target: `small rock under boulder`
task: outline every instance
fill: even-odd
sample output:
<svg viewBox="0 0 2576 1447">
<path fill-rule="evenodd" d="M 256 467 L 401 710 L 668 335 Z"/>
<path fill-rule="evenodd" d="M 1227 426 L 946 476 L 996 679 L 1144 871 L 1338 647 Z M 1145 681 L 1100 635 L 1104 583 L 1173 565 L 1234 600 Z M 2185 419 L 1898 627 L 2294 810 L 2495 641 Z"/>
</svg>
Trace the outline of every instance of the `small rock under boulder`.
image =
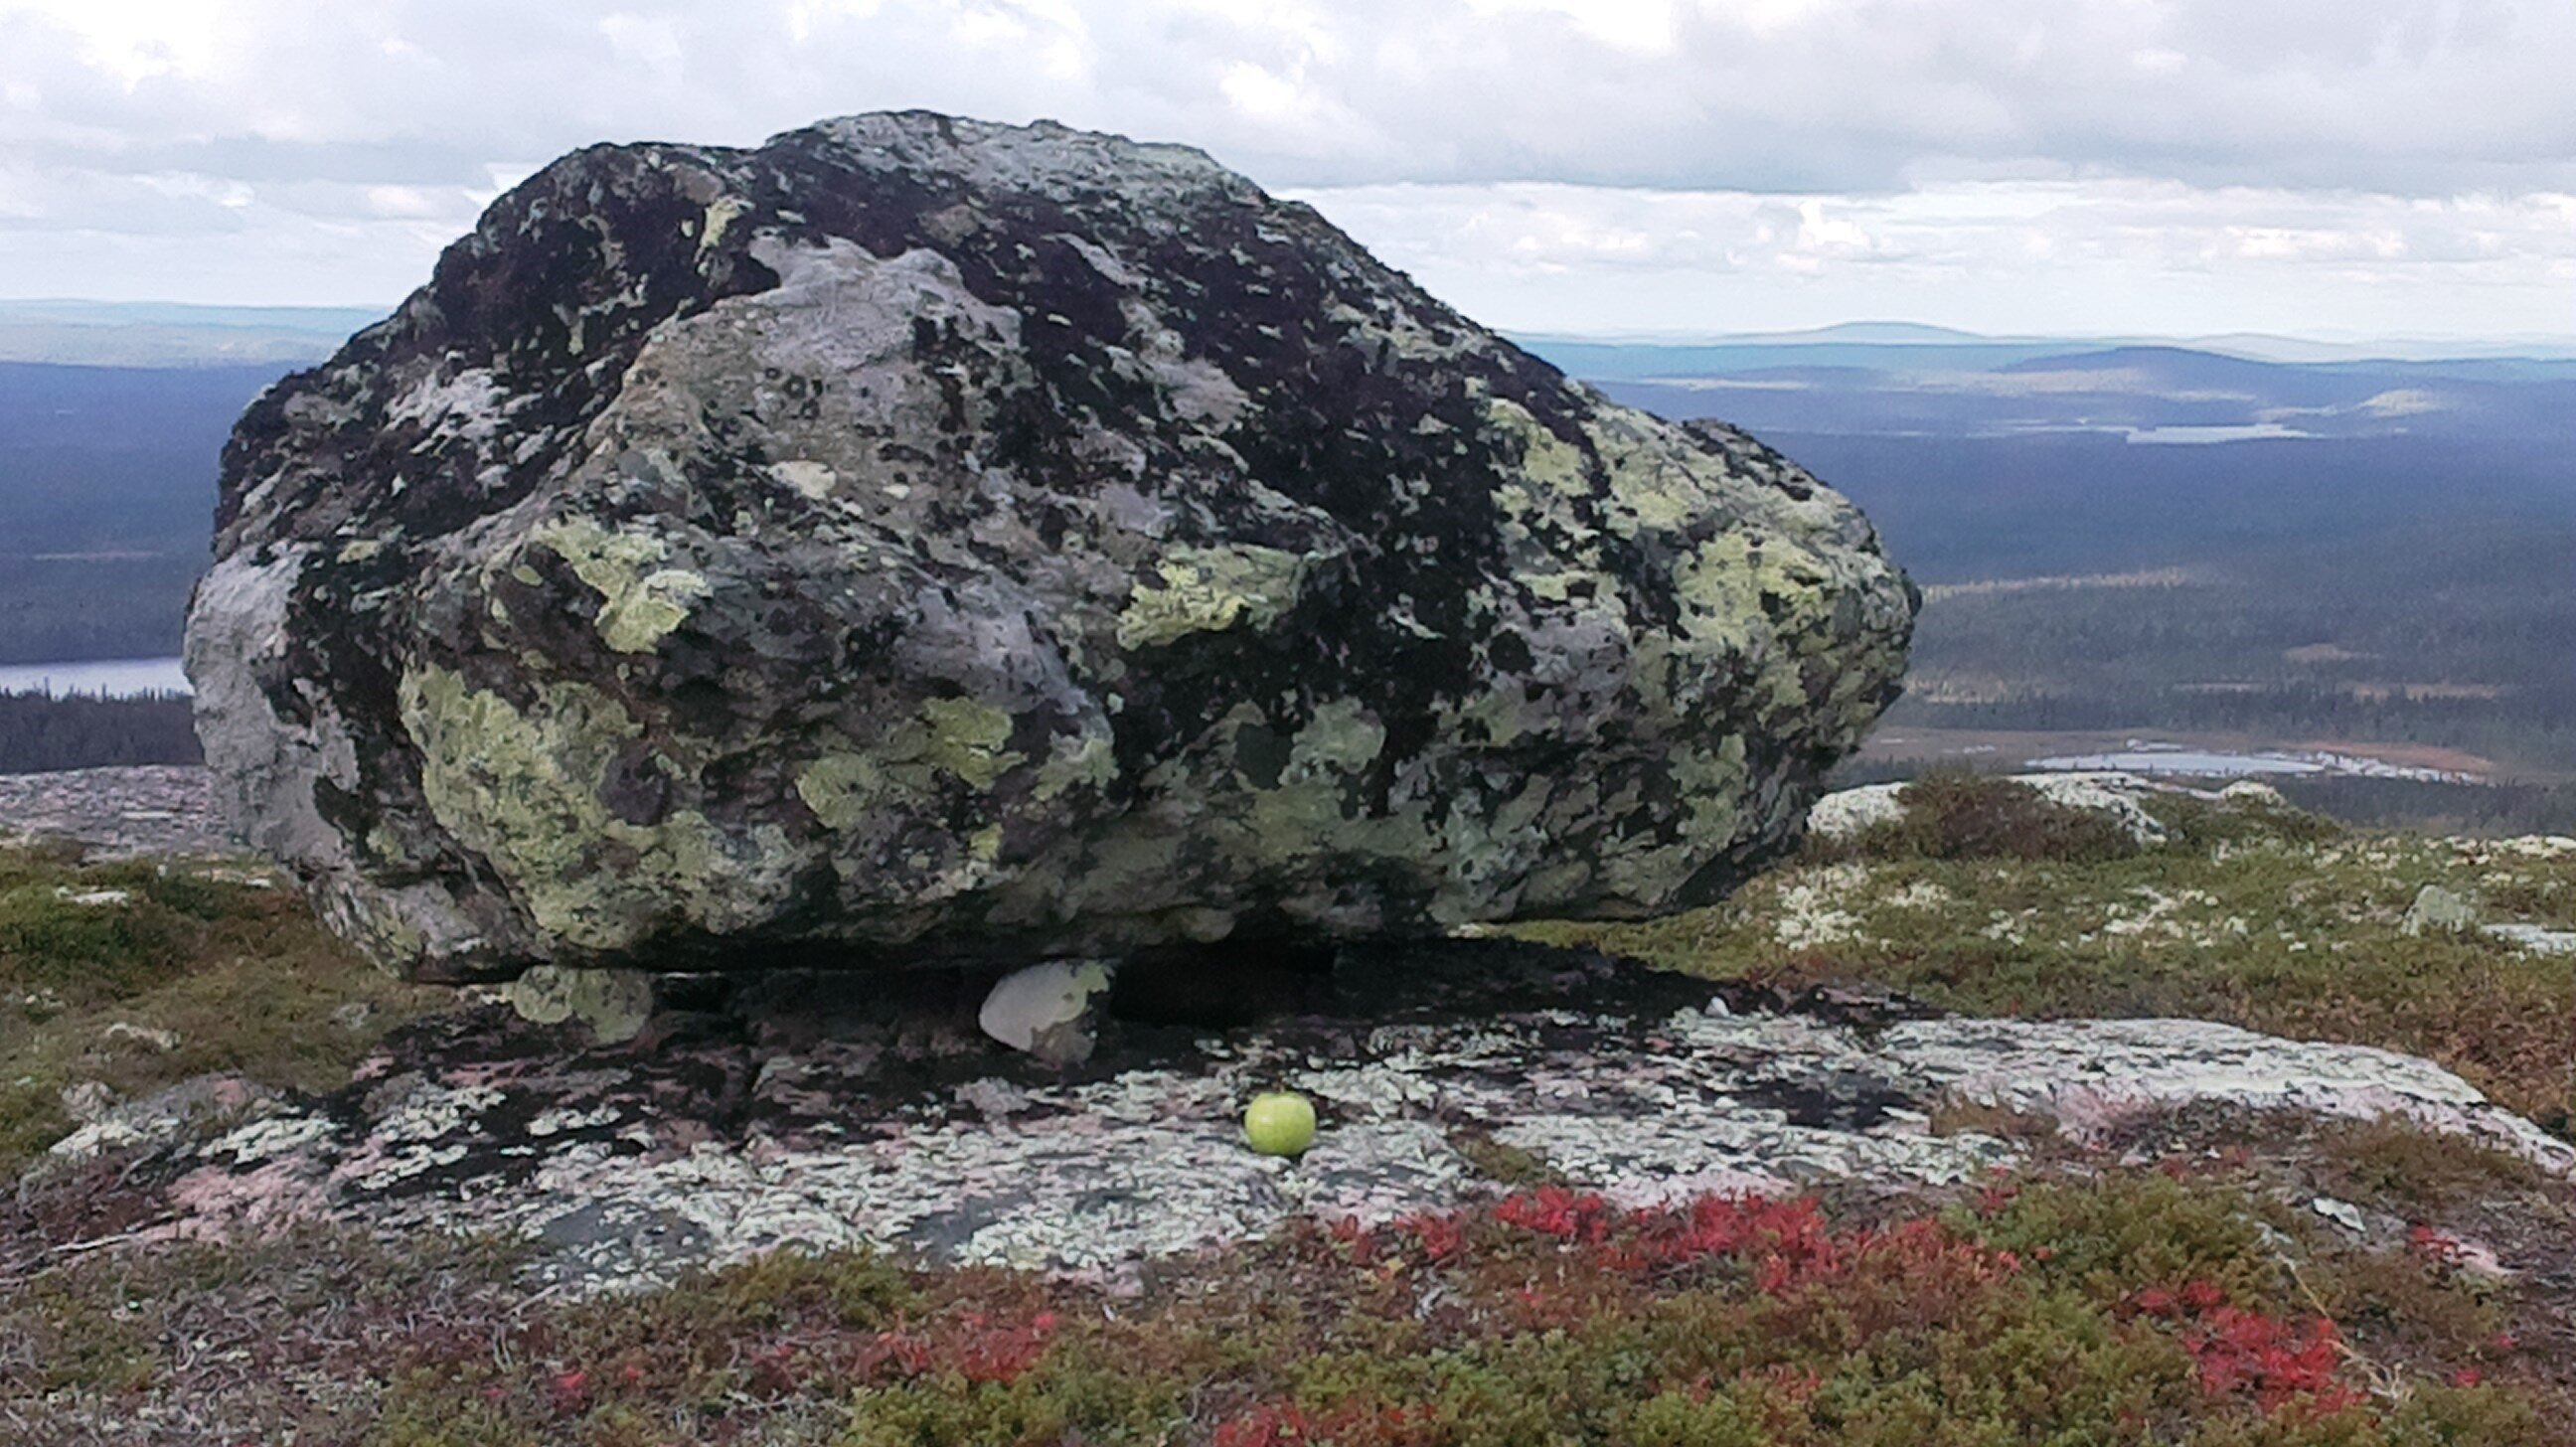
<svg viewBox="0 0 2576 1447">
<path fill-rule="evenodd" d="M 1050 961 L 1016 970 L 997 983 L 978 1011 L 978 1025 L 991 1039 L 1053 1065 L 1072 1065 L 1088 1060 L 1096 1046 L 1101 1012 L 1106 1006 L 1115 975 L 1115 964 L 1104 961 Z"/>
<path fill-rule="evenodd" d="M 1669 423 L 1610 402 L 1442 305 L 1324 221 L 1188 149 L 914 113 L 833 120 L 748 150 L 678 145 L 597 146 L 562 159 L 498 200 L 398 312 L 253 405 L 224 453 L 216 562 L 192 603 L 187 653 L 206 753 L 250 842 L 293 867 L 333 926 L 411 978 L 502 978 L 535 963 L 675 969 L 1114 957 L 1161 944 L 1418 936 L 1513 917 L 1639 917 L 1715 899 L 1792 840 L 1816 786 L 1896 692 L 1917 599 L 1857 511 L 1783 456 L 1722 425 Z"/>
<path fill-rule="evenodd" d="M 625 1043 L 641 1035 L 651 1018 L 655 1003 L 652 976 L 640 971 L 616 969 L 582 969 L 540 965 L 526 970 L 504 989 L 505 1000 L 522 1018 L 538 1024 L 578 1024 L 599 1044 Z"/>
</svg>

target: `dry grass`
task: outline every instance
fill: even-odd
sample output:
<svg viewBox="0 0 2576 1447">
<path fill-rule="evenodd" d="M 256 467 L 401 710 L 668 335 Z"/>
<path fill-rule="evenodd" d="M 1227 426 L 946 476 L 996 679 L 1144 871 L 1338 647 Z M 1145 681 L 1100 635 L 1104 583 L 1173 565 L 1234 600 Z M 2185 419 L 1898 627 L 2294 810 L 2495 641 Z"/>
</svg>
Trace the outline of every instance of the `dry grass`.
<svg viewBox="0 0 2576 1447">
<path fill-rule="evenodd" d="M 140 862 L 85 867 L 59 850 L 0 849 L 0 1174 L 6 1174 L 73 1128 L 61 1095 L 71 1086 L 92 1081 L 122 1098 L 139 1098 L 194 1076 L 231 1071 L 276 1089 L 322 1090 L 337 1084 L 387 1030 L 451 999 L 449 992 L 401 985 L 364 964 L 320 927 L 292 891 L 245 882 L 250 877 L 222 865 Z"/>
</svg>

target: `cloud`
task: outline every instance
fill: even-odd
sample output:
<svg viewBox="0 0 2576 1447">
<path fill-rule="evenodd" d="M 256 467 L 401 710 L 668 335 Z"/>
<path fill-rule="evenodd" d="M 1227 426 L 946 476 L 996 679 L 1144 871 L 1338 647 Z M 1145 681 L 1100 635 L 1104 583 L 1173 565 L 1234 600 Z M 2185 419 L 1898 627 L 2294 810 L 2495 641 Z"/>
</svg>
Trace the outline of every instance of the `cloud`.
<svg viewBox="0 0 2576 1447">
<path fill-rule="evenodd" d="M 1935 182 L 1898 195 L 1783 195 L 1525 183 L 1318 188 L 1295 193 L 1440 294 L 1486 320 L 1531 331 L 1696 333 L 1804 327 L 1857 317 L 1898 317 L 1979 330 L 2035 333 L 2124 332 L 2183 335 L 2258 329 L 2316 336 L 2565 334 L 2576 330 L 2576 293 L 2568 285 L 2576 242 L 2576 195 L 2431 198 L 2270 188 L 2204 188 L 2162 179 L 2063 179 Z"/>
<path fill-rule="evenodd" d="M 2182 227 L 2188 243 L 2125 239 L 2121 255 L 2198 246 L 2201 266 L 2419 267 L 2499 239 L 2564 261 L 2571 247 L 2523 225 L 2537 198 L 2576 193 L 2576 120 L 2562 78 L 2576 71 L 2576 7 L 2501 0 L 1123 0 L 336 0 L 0 0 L 0 284 L 14 290 L 122 291 L 179 275 L 269 301 L 289 284 L 386 298 L 426 272 L 425 235 L 460 232 L 499 182 L 597 139 L 746 143 L 825 115 L 906 106 L 1092 126 L 1199 144 L 1267 184 L 1373 209 L 1365 229 L 1425 237 L 1425 268 L 1482 254 L 1489 279 L 1580 276 L 1595 293 L 1657 265 L 1832 286 L 1955 253 L 1957 266 L 2077 265 L 2115 244 L 2096 228 L 2162 186 L 2138 225 Z M 1408 196 L 1475 228 L 1459 238 L 1379 213 Z M 259 248 L 337 260 L 287 279 Z M 2009 226 L 1976 207 L 2040 207 Z M 172 258 L 195 223 L 207 254 Z M 2319 214 L 2303 196 L 2365 198 Z M 2470 212 L 2478 197 L 2500 209 L 2495 227 Z M 67 249 L 73 232 L 119 240 Z"/>
<path fill-rule="evenodd" d="M 2470 184 L 2576 190 L 2576 109 L 2563 104 L 2563 77 L 2576 69 L 2576 8 L 2490 0 L 1719 0 L 858 0 L 549 0 L 361 0 L 318 7 L 299 0 L 0 0 L 0 85 L 33 89 L 39 140 L 78 130 L 109 146 L 223 139 L 363 145 L 428 136 L 490 154 L 555 153 L 597 138 L 687 137 L 742 142 L 824 115 L 905 103 L 1117 127 L 1206 142 L 1280 185 L 1533 179 L 1690 187 L 1893 189 L 1923 160 L 2031 161 L 2227 183 L 2449 192 Z M 11 106 L 0 135 L 26 140 L 31 107 Z"/>
</svg>

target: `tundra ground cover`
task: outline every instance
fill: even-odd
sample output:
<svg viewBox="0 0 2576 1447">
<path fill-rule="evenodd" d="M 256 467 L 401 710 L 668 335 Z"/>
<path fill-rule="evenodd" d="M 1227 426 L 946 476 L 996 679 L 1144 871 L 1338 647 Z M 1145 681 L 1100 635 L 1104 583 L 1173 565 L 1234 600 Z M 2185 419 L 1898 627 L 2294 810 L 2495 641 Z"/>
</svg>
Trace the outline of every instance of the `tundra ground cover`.
<svg viewBox="0 0 2576 1447">
<path fill-rule="evenodd" d="M 1509 1192 L 1482 1208 L 1367 1229 L 1318 1223 L 1175 1268 L 1120 1291 L 993 1271 L 920 1273 L 858 1255 L 774 1256 L 651 1293 L 576 1304 L 531 1299 L 513 1286 L 508 1252 L 455 1242 L 373 1243 L 318 1232 L 254 1248 L 190 1246 L 65 1263 L 0 1309 L 0 1421 L 45 1442 L 325 1441 L 399 1447 L 736 1442 L 833 1444 L 1186 1443 L 1212 1447 L 1800 1443 L 2548 1444 L 2561 1441 L 2575 1381 L 2544 1302 L 2415 1243 L 2360 1247 L 2280 1199 L 2280 1161 L 2192 1148 L 2139 1167 L 2047 1166 L 1932 1201 L 1705 1198 L 1638 1210 L 1556 1186 Z M 2459 1156 L 2479 1187 L 2528 1188 L 2508 1162 Z"/>
<path fill-rule="evenodd" d="M 2041 1017 L 2192 1017 L 2299 1038 L 2371 1045 L 2421 1055 L 2454 1070 L 2502 1103 L 2565 1135 L 2576 1076 L 2576 955 L 2539 953 L 2483 933 L 2406 933 L 2403 916 L 2423 885 L 2438 884 L 2478 899 L 2494 918 L 2576 929 L 2576 841 L 2465 839 L 2347 832 L 2297 812 L 2251 805 L 2221 807 L 2179 795 L 2150 800 L 2171 830 L 2163 842 L 2133 846 L 2096 821 L 2027 802 L 1975 803 L 2001 786 L 1951 784 L 1949 828 L 1910 819 L 1837 846 L 1818 845 L 1714 907 L 1640 924 L 1538 926 L 1525 933 L 1550 942 L 1588 944 L 1708 978 L 1883 985 L 1960 1013 Z"/>
<path fill-rule="evenodd" d="M 299 897 L 259 872 L 212 860 L 141 860 L 87 866 L 64 847 L 0 847 L 0 1174 L 7 1174 L 75 1128 L 65 1091 L 101 1102 L 137 1098 L 192 1077 L 227 1071 L 272 1088 L 316 1090 L 339 1084 L 386 1030 L 450 999 L 448 992 L 403 986 L 360 964 L 315 922 Z"/>
<path fill-rule="evenodd" d="M 1201 1444 L 1834 1443 L 2567 1444 L 2576 1414 L 2576 1192 L 2505 1156 L 2396 1125 L 2169 1118 L 2087 1146 L 2041 1140 L 2027 1169 L 1945 1194 L 1708 1197 L 1637 1210 L 1553 1183 L 1545 1161 L 1499 1147 L 1474 1154 L 1490 1203 L 1368 1230 L 1323 1222 L 1152 1271 L 1115 1289 L 995 1271 L 924 1271 L 858 1255 L 777 1255 L 640 1294 L 579 1302 L 528 1290 L 518 1245 L 303 1229 L 262 1243 L 138 1242 L 116 1210 L 117 1157 L 37 1169 L 0 1209 L 0 1438 L 53 1443 L 331 1442 L 387 1447 L 714 1442 L 881 1444 L 1115 1442 Z M 2518 920 L 2576 924 L 2576 851 L 2548 844 L 2350 836 L 2295 816 L 2174 804 L 2167 842 L 2139 850 L 2056 820 L 2036 834 L 1988 817 L 1817 849 L 1717 909 L 1649 926 L 1549 928 L 1709 975 L 1891 984 L 1961 1010 L 2199 1015 L 2428 1053 L 2538 1117 L 2564 1107 L 2570 965 L 2481 936 L 2407 936 L 2398 920 L 2422 883 L 2445 883 Z M 21 1161 L 68 1128 L 60 1090 L 90 1080 L 128 1096 L 214 1069 L 285 1088 L 337 1084 L 387 1026 L 439 1004 L 352 961 L 293 902 L 222 867 L 171 861 L 98 866 L 24 849 L 0 857 L 0 1076 Z M 2012 1134 L 2024 1123 L 1962 1111 L 1948 1127 Z"/>
</svg>

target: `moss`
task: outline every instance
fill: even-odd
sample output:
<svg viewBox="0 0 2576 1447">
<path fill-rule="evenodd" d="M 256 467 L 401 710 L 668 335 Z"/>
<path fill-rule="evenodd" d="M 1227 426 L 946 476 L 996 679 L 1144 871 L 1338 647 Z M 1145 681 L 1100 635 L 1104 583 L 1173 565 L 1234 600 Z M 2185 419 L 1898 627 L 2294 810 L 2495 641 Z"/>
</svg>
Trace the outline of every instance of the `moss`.
<svg viewBox="0 0 2576 1447">
<path fill-rule="evenodd" d="M 2104 1306 L 2117 1305 L 2141 1289 L 2178 1290 L 2196 1280 L 2216 1283 L 2231 1300 L 2250 1303 L 2280 1296 L 2291 1285 L 2267 1243 L 2271 1228 L 2253 1201 L 2235 1192 L 2192 1185 L 2159 1174 L 2112 1175 L 2087 1181 L 2045 1182 L 2016 1192 L 1990 1217 L 1954 1214 L 1954 1223 L 2032 1263 L 2032 1269 Z"/>
<path fill-rule="evenodd" d="M 1565 1178 L 1538 1153 L 1498 1141 L 1488 1132 L 1480 1130 L 1452 1131 L 1448 1138 L 1450 1145 L 1483 1177 L 1500 1185 L 1522 1189 L 1566 1184 Z"/>
<path fill-rule="evenodd" d="M 2466 1203 L 2526 1194 L 2544 1186 L 2542 1171 L 2528 1160 L 2456 1135 L 2433 1132 L 2395 1117 L 2364 1122 L 2336 1121 L 2320 1124 L 2317 1133 L 2329 1191 L 2341 1197 L 2380 1204 L 2415 1218 L 2446 1211 Z"/>
<path fill-rule="evenodd" d="M 134 1390 L 148 1381 L 158 1355 L 158 1345 L 144 1322 L 119 1302 L 120 1291 L 82 1290 L 82 1284 L 55 1278 L 35 1282 L 26 1301 L 7 1314 L 21 1318 L 20 1325 L 39 1349 L 19 1385 L 38 1394 L 78 1390 L 110 1395 Z"/>
<path fill-rule="evenodd" d="M 22 1162 L 34 1157 L 69 1133 L 75 1127 L 60 1105 L 60 1090 L 71 1081 L 30 1074 L 0 1082 L 0 1175 L 10 1174 Z"/>
<path fill-rule="evenodd" d="M 2139 843 L 2116 822 L 2098 813 L 2051 800 L 2031 784 L 1954 769 L 1927 773 L 1906 786 L 1901 816 L 1868 828 L 1831 853 L 1841 857 L 1884 860 L 1915 858 L 1950 860 L 2010 859 L 2037 862 L 2087 862 L 2119 858 L 2139 852 Z"/>
<path fill-rule="evenodd" d="M 0 950 L 0 974 L 10 986 L 0 998 L 0 1176 L 9 1173 L 72 1129 L 58 1102 L 63 1088 L 93 1080 L 134 1099 L 201 1074 L 235 1071 L 276 1089 L 320 1090 L 336 1086 L 386 1031 L 448 1001 L 448 991 L 403 986 L 361 961 L 321 927 L 289 891 L 247 885 L 220 867 L 136 864 L 85 867 L 0 848 L 0 875 L 43 901 L 116 890 L 128 896 L 125 904 L 67 906 L 84 911 L 119 910 L 150 922 L 150 929 L 42 929 L 18 942 L 36 948 Z M 167 1033 L 176 1040 L 168 1049 L 113 1041 L 104 1032 L 112 1022 Z"/>
<path fill-rule="evenodd" d="M 1493 1207 L 1364 1229 L 1304 1229 L 1158 1270 L 1120 1294 L 1003 1271 L 905 1271 L 865 1255 L 780 1253 L 641 1293 L 581 1303 L 528 1299 L 511 1252 L 435 1238 L 395 1246 L 319 1231 L 270 1244 L 113 1253 L 75 1261 L 0 1304 L 0 1339 L 34 1344 L 33 1354 L 0 1353 L 0 1399 L 42 1432 L 71 1413 L 232 1411 L 204 1440 L 262 1439 L 296 1423 L 330 1440 L 388 1444 L 794 1441 L 857 1447 L 1034 1442 L 1372 1447 L 1755 1443 L 1770 1447 L 2055 1444 L 2534 1447 L 2560 1441 L 2567 1398 L 2546 1380 L 2461 1338 L 2490 1325 L 2457 1288 L 2427 1277 L 2420 1293 L 2384 1289 L 2399 1261 L 2322 1256 L 2251 1189 L 2146 1171 L 1994 1180 L 1937 1221 L 1914 1210 L 1712 1198 L 1670 1211 L 1626 1211 L 1564 1189 L 1526 1190 Z M 2238 1322 L 2242 1341 L 2307 1340 L 2320 1311 L 2394 1314 L 2425 1346 L 2409 1356 L 2357 1335 L 2321 1361 L 2248 1354 L 2211 1373 L 2211 1321 Z M 242 1373 L 204 1338 L 258 1342 L 263 1372 Z M 2264 1372 L 2294 1370 L 2297 1390 L 2259 1391 Z M 2470 1384 L 2458 1361 L 2487 1360 L 2496 1380 Z"/>
<path fill-rule="evenodd" d="M 103 884 L 58 884 L 32 883 L 0 893 L 0 984 L 21 990 L 43 990 L 65 999 L 108 1000 L 123 998 L 168 976 L 178 965 L 174 944 L 179 932 L 172 911 L 127 889 Z"/>
</svg>

